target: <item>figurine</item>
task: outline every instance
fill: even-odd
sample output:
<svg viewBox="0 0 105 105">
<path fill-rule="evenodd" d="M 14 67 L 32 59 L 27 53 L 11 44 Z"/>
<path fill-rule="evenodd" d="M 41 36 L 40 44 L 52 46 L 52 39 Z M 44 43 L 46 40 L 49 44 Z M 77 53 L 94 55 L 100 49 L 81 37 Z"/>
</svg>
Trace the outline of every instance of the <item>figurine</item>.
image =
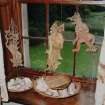
<svg viewBox="0 0 105 105">
<path fill-rule="evenodd" d="M 9 60 L 13 63 L 13 67 L 17 67 L 22 65 L 22 55 L 19 50 L 19 40 L 18 42 L 19 38 L 19 32 L 18 34 L 17 29 L 12 19 L 11 22 L 11 23 L 9 27 L 9 30 L 5 31 L 6 42 L 6 46 L 12 55 L 12 59 Z"/>
<path fill-rule="evenodd" d="M 70 20 L 71 20 L 73 25 L 75 25 L 75 31 L 76 37 L 73 42 L 74 46 L 76 43 L 76 48 L 73 49 L 73 52 L 78 52 L 80 49 L 80 44 L 83 43 L 84 43 L 89 47 L 85 50 L 87 51 L 96 52 L 97 49 L 95 45 L 94 46 L 95 40 L 95 39 L 94 35 L 89 32 L 89 29 L 86 23 L 83 22 L 79 13 L 80 12 L 75 12 L 73 16 L 68 18 Z"/>
<path fill-rule="evenodd" d="M 62 33 L 64 30 L 64 24 L 62 24 L 58 21 L 55 21 L 51 27 L 50 30 L 50 34 L 48 38 L 48 48 L 46 52 L 48 54 L 47 63 L 47 69 L 45 70 L 54 71 L 55 71 L 60 63 L 59 59 L 60 61 L 62 58 L 60 52 L 63 47 L 64 40 L 63 37 Z"/>
</svg>

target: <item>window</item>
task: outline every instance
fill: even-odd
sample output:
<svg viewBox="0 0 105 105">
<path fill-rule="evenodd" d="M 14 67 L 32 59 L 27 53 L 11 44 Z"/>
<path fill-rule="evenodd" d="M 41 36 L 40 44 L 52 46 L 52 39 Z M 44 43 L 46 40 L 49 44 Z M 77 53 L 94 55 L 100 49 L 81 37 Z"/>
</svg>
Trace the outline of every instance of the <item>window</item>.
<svg viewBox="0 0 105 105">
<path fill-rule="evenodd" d="M 98 51 L 95 53 L 88 53 L 85 51 L 86 47 L 86 45 L 85 44 L 81 44 L 81 47 L 79 53 L 76 54 L 76 65 L 75 63 L 76 69 L 76 75 L 83 77 L 96 77 L 97 67 L 98 62 L 99 58 L 100 50 L 103 37 L 104 33 L 104 22 L 103 22 L 105 19 L 105 7 L 100 5 L 97 6 L 93 5 L 81 5 L 79 8 L 79 12 L 81 16 L 83 22 L 85 22 L 88 26 L 91 34 L 92 33 L 96 38 L 96 44 L 98 48 Z M 38 70 L 42 70 L 46 68 L 46 32 L 45 25 L 46 27 L 45 16 L 46 16 L 45 12 L 45 8 L 46 8 L 44 4 L 28 4 L 28 15 L 29 27 L 28 31 L 29 31 L 29 38 L 24 40 L 29 40 L 30 59 L 31 63 L 31 67 L 36 69 Z M 49 5 L 48 18 L 49 28 L 55 20 L 57 20 L 62 21 L 65 25 L 65 32 L 63 33 L 65 41 L 64 43 L 64 47 L 61 53 L 62 53 L 63 60 L 62 60 L 61 64 L 58 68 L 57 71 L 60 72 L 66 72 L 71 74 L 73 70 L 73 61 L 74 59 L 72 50 L 73 48 L 72 40 L 73 41 L 75 37 L 74 33 L 75 31 L 74 25 L 72 25 L 70 21 L 67 20 L 67 17 L 69 17 L 73 15 L 76 10 L 75 6 L 73 5 L 55 4 L 51 4 Z"/>
</svg>

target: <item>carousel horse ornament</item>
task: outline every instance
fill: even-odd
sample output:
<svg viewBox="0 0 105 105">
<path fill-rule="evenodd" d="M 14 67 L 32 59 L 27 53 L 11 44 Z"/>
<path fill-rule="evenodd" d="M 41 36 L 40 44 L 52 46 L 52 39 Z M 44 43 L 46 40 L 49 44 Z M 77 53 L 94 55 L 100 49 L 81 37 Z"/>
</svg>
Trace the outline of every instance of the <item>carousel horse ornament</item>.
<svg viewBox="0 0 105 105">
<path fill-rule="evenodd" d="M 78 52 L 80 49 L 80 45 L 81 43 L 85 43 L 86 44 L 88 48 L 87 47 L 86 51 L 95 52 L 96 52 L 97 49 L 95 45 L 94 46 L 95 40 L 95 39 L 94 35 L 89 32 L 89 29 L 86 23 L 83 22 L 79 13 L 80 12 L 75 12 L 73 16 L 66 19 L 70 19 L 68 20 L 72 21 L 72 24 L 75 25 L 75 31 L 76 37 L 73 42 L 74 46 L 76 43 L 76 48 L 73 49 L 73 52 Z"/>
<path fill-rule="evenodd" d="M 59 21 L 55 21 L 51 27 L 50 30 L 50 34 L 48 38 L 48 48 L 46 52 L 48 56 L 47 61 L 47 69 L 45 70 L 54 71 L 55 71 L 60 64 L 60 61 L 58 61 L 62 59 L 60 52 L 63 47 L 64 40 L 62 32 L 64 31 L 64 24 L 60 23 Z"/>
<path fill-rule="evenodd" d="M 13 67 L 17 67 L 22 65 L 22 55 L 19 50 L 19 40 L 18 42 L 19 38 L 19 33 L 17 31 L 16 25 L 14 23 L 12 19 L 11 18 L 11 23 L 8 30 L 6 31 L 5 32 L 6 42 L 6 46 L 10 52 L 12 56 L 13 57 L 9 60 L 13 63 Z"/>
</svg>

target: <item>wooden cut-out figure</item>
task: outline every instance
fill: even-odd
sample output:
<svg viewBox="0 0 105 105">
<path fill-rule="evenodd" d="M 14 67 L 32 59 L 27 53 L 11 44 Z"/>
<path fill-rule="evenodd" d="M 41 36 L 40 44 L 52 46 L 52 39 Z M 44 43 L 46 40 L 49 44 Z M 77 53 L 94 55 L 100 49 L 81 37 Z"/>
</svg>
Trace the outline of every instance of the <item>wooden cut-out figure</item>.
<svg viewBox="0 0 105 105">
<path fill-rule="evenodd" d="M 76 46 L 73 50 L 73 52 L 79 52 L 80 48 L 80 44 L 82 43 L 85 43 L 86 44 L 88 48 L 87 47 L 86 51 L 95 52 L 96 52 L 97 49 L 94 44 L 95 43 L 95 39 L 94 35 L 89 32 L 89 29 L 86 23 L 83 22 L 79 13 L 80 12 L 75 12 L 73 16 L 68 18 L 68 19 L 73 22 L 71 23 L 75 25 L 75 31 L 76 37 L 73 42 L 74 46 L 76 43 Z"/>
<path fill-rule="evenodd" d="M 12 56 L 13 57 L 9 60 L 13 63 L 13 67 L 16 67 L 21 66 L 23 61 L 22 60 L 22 55 L 20 51 L 19 50 L 19 34 L 17 30 L 16 25 L 15 25 L 13 20 L 11 18 L 11 23 L 8 30 L 5 31 L 6 44 L 5 42 L 6 46 L 10 52 Z"/>
<path fill-rule="evenodd" d="M 55 71 L 60 63 L 59 59 L 60 61 L 62 58 L 60 52 L 63 47 L 63 45 L 64 41 L 62 33 L 64 30 L 64 24 L 62 24 L 58 21 L 55 21 L 51 27 L 50 30 L 50 34 L 48 38 L 48 50 L 46 51 L 48 55 L 47 60 L 47 69 L 45 70 L 54 71 Z"/>
</svg>

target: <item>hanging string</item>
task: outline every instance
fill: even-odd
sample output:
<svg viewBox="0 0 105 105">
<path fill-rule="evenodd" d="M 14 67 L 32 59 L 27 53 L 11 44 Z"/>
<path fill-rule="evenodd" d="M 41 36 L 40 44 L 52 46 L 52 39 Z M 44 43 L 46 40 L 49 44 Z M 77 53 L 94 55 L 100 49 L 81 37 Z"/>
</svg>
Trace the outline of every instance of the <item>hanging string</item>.
<svg viewBox="0 0 105 105">
<path fill-rule="evenodd" d="M 49 28 L 49 4 L 46 4 L 46 9 L 45 7 L 46 15 L 46 24 L 45 22 L 46 26 L 46 48 L 48 48 L 48 40 Z"/>
<path fill-rule="evenodd" d="M 61 1 L 61 15 L 60 19 L 61 17 L 61 23 L 62 21 L 62 17 L 63 13 L 62 8 L 62 0 Z"/>
<path fill-rule="evenodd" d="M 73 76 L 77 75 L 76 74 L 76 57 L 77 53 L 75 51 L 73 54 Z M 76 12 L 80 11 L 79 10 L 79 6 L 77 4 L 76 6 Z M 76 45 L 76 43 L 74 46 L 75 49 Z M 75 34 L 76 34 L 76 33 L 75 32 Z"/>
<path fill-rule="evenodd" d="M 76 12 L 79 12 L 79 5 L 76 5 Z"/>
<path fill-rule="evenodd" d="M 46 9 L 45 7 L 46 13 L 46 24 L 45 22 L 46 26 L 46 49 L 48 49 L 48 42 L 49 30 L 50 32 L 49 27 L 49 4 L 46 4 Z M 47 74 L 46 68 L 45 70 L 45 74 L 42 76 L 46 76 Z M 46 53 L 45 54 L 45 58 L 47 61 L 47 57 L 48 57 Z M 45 62 L 46 62 L 46 61 L 45 60 Z"/>
</svg>

